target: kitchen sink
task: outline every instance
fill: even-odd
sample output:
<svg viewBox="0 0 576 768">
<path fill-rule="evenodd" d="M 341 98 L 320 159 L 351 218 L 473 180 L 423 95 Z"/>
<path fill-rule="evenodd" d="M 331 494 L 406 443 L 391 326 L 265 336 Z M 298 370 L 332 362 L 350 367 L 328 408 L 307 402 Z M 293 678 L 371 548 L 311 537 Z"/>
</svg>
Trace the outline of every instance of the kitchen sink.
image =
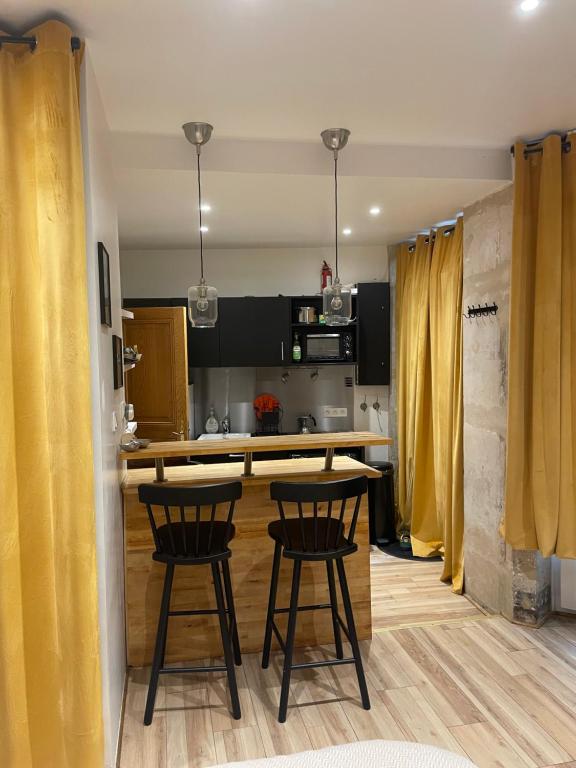
<svg viewBox="0 0 576 768">
<path fill-rule="evenodd" d="M 248 438 L 252 435 L 249 433 L 231 433 L 223 434 L 225 433 L 208 434 L 206 433 L 201 435 L 196 439 L 201 440 L 215 440 L 238 439 Z"/>
</svg>

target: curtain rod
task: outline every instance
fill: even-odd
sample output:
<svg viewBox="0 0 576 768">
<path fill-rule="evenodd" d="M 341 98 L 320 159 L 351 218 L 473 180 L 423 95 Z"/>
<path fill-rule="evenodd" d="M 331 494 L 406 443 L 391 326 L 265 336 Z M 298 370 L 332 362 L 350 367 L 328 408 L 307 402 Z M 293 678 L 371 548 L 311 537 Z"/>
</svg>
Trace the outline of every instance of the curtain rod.
<svg viewBox="0 0 576 768">
<path fill-rule="evenodd" d="M 564 133 L 552 132 L 542 137 L 525 143 L 524 156 L 531 154 L 540 153 L 544 150 L 541 145 L 544 140 L 550 136 L 555 135 L 559 136 L 561 138 L 562 150 L 565 152 L 569 152 L 572 148 L 572 144 L 569 137 L 576 132 L 576 128 Z M 510 146 L 510 152 L 513 157 L 515 154 L 515 145 Z"/>
<path fill-rule="evenodd" d="M 454 226 L 450 226 L 446 228 L 438 228 L 444 230 L 442 234 L 445 236 L 449 236 L 455 231 L 456 227 L 454 224 Z M 425 238 L 425 243 L 429 244 L 431 239 L 434 240 L 437 235 L 438 229 L 436 229 L 431 232 L 431 234 Z M 408 253 L 413 253 L 416 249 L 416 244 L 413 244 L 408 247 Z"/>
<path fill-rule="evenodd" d="M 3 44 L 25 44 L 29 45 L 32 51 L 37 47 L 37 38 L 34 36 L 22 36 L 0 35 L 0 50 Z M 71 39 L 71 48 L 72 52 L 80 49 L 81 45 L 81 41 L 79 37 L 72 36 Z"/>
</svg>

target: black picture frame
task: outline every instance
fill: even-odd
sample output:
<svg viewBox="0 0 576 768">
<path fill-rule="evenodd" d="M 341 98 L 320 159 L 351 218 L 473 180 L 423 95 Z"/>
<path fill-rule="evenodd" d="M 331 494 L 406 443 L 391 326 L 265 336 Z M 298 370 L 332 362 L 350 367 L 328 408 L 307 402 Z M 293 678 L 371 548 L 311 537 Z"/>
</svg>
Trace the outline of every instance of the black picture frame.
<svg viewBox="0 0 576 768">
<path fill-rule="evenodd" d="M 122 387 L 124 383 L 123 376 L 123 343 L 122 338 L 116 335 L 112 335 L 113 359 L 114 389 L 118 389 Z"/>
<path fill-rule="evenodd" d="M 98 241 L 98 260 L 99 278 L 100 306 L 101 324 L 112 327 L 112 314 L 111 299 L 110 276 L 109 255 L 103 243 Z"/>
</svg>

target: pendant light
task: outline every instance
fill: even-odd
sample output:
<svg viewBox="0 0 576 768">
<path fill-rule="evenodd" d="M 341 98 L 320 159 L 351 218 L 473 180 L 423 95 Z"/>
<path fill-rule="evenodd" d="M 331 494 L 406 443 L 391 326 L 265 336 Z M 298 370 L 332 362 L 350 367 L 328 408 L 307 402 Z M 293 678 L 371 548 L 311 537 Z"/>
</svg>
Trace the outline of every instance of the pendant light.
<svg viewBox="0 0 576 768">
<path fill-rule="evenodd" d="M 203 246 L 202 204 L 200 158 L 201 147 L 209 141 L 214 127 L 210 124 L 198 122 L 191 122 L 183 125 L 183 130 L 188 141 L 196 147 L 197 170 L 200 253 L 200 261 L 201 275 L 199 284 L 191 286 L 188 290 L 188 312 L 191 325 L 198 328 L 210 328 L 215 326 L 218 316 L 218 294 L 216 288 L 207 285 L 204 276 Z"/>
<path fill-rule="evenodd" d="M 335 278 L 332 284 L 325 287 L 323 291 L 323 314 L 328 325 L 346 325 L 351 321 L 352 311 L 351 289 L 341 284 L 338 269 L 338 152 L 346 146 L 351 132 L 346 129 L 326 129 L 320 134 L 326 148 L 333 152 L 334 160 L 334 185 L 335 207 Z"/>
</svg>

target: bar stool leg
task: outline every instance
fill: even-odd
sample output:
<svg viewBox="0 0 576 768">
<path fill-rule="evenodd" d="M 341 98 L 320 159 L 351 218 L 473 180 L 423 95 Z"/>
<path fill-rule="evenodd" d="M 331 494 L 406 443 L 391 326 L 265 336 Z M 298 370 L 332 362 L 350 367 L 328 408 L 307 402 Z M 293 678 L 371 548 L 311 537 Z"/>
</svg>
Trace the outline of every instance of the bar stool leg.
<svg viewBox="0 0 576 768">
<path fill-rule="evenodd" d="M 220 625 L 227 674 L 232 706 L 232 712 L 234 719 L 240 719 L 241 712 L 236 679 L 232 646 L 228 629 L 228 623 L 221 580 L 219 567 L 217 562 L 212 562 L 212 570 L 215 593 Z"/>
<path fill-rule="evenodd" d="M 338 604 L 334 573 L 333 562 L 332 560 L 327 560 L 326 564 L 329 588 L 331 608 L 333 628 L 335 643 L 336 654 L 338 659 L 344 659 L 340 627 L 337 616 L 338 612 Z"/>
<path fill-rule="evenodd" d="M 340 558 L 336 561 L 339 578 L 349 635 L 356 669 L 363 707 L 366 711 L 370 709 L 370 701 L 363 668 L 355 626 L 353 613 L 343 560 Z"/>
<path fill-rule="evenodd" d="M 145 710 L 144 725 L 150 725 L 152 721 L 159 677 L 160 671 L 163 665 L 163 660 L 165 651 L 169 613 L 170 601 L 174 570 L 174 564 L 168 563 L 166 567 L 165 577 L 154 653 Z"/>
<path fill-rule="evenodd" d="M 228 560 L 222 560 L 222 567 L 226 602 L 231 622 L 232 641 L 235 663 L 237 666 L 241 666 L 242 662 L 237 625 L 237 621 L 236 616 L 232 590 L 229 564 Z"/>
<path fill-rule="evenodd" d="M 278 721 L 283 724 L 286 720 L 293 652 L 297 614 L 299 590 L 302 564 L 300 560 L 295 560 L 294 564 L 291 595 L 286 643 L 281 694 Z"/>
<path fill-rule="evenodd" d="M 272 573 L 267 614 L 265 636 L 263 647 L 262 664 L 262 668 L 266 669 L 269 665 L 270 652 L 272 636 L 272 622 L 274 618 L 274 611 L 276 603 L 276 599 L 279 573 L 281 558 L 281 544 L 276 543 L 275 546 Z"/>
</svg>

